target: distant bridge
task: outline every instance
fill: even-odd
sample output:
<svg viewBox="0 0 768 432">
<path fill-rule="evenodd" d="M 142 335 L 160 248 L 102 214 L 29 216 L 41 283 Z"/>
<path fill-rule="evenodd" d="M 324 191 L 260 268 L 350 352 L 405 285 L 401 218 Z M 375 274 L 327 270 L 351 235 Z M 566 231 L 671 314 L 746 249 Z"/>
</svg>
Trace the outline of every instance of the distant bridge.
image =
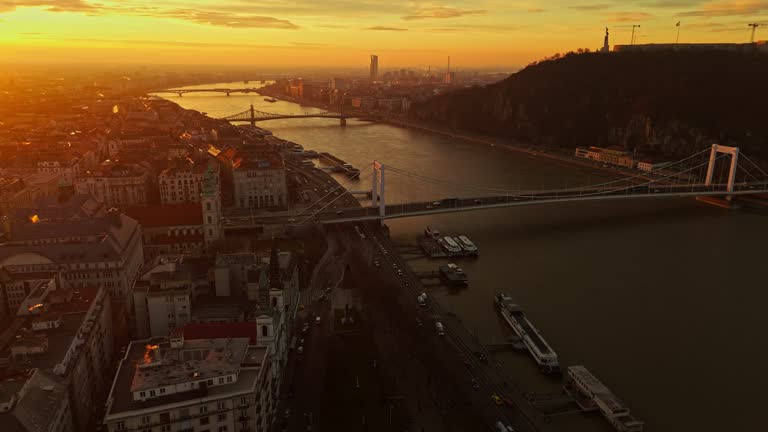
<svg viewBox="0 0 768 432">
<path fill-rule="evenodd" d="M 259 93 L 260 88 L 207 88 L 203 89 L 173 89 L 159 90 L 152 93 L 174 93 L 181 97 L 185 94 L 190 93 L 205 93 L 203 92 L 212 93 L 225 93 L 228 97 L 232 93 Z"/>
<path fill-rule="evenodd" d="M 257 122 L 262 121 L 282 119 L 309 118 L 327 118 L 340 119 L 340 126 L 346 126 L 346 114 L 327 111 L 316 113 L 312 113 L 306 112 L 302 114 L 288 114 L 272 113 L 255 110 L 252 104 L 249 109 L 242 112 L 220 118 L 220 120 L 224 120 L 230 122 L 249 122 L 252 126 Z"/>
</svg>

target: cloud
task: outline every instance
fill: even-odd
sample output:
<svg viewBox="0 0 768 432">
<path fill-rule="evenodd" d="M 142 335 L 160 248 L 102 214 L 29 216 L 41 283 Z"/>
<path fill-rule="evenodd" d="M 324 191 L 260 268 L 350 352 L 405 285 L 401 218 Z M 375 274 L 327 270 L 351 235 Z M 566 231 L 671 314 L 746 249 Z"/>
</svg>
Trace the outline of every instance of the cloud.
<svg viewBox="0 0 768 432">
<path fill-rule="evenodd" d="M 590 4 L 571 6 L 568 8 L 572 9 L 586 11 L 602 10 L 607 9 L 614 7 L 614 4 L 601 3 L 599 4 Z"/>
<path fill-rule="evenodd" d="M 386 27 L 384 26 L 371 26 L 373 27 L 368 27 L 364 28 L 364 30 L 383 31 L 408 31 L 408 29 L 406 28 Z"/>
<path fill-rule="evenodd" d="M 704 3 L 699 9 L 685 12 L 678 13 L 677 16 L 686 17 L 711 17 L 734 16 L 750 16 L 768 12 L 768 1 L 764 0 L 717 0 Z"/>
<path fill-rule="evenodd" d="M 546 12 L 546 9 L 540 8 L 531 8 L 527 10 L 527 12 L 532 13 L 541 13 Z"/>
<path fill-rule="evenodd" d="M 127 2 L 114 4 L 90 3 L 84 0 L 0 0 L 0 13 L 13 11 L 20 7 L 45 7 L 45 10 L 52 12 L 75 12 L 96 15 L 116 14 L 160 18 L 171 18 L 201 24 L 225 27 L 238 28 L 300 29 L 300 27 L 290 21 L 273 17 L 254 14 L 236 13 L 190 8 L 147 6 L 141 4 L 133 5 Z"/>
<path fill-rule="evenodd" d="M 305 42 L 291 42 L 287 44 L 263 44 L 237 43 L 209 42 L 198 42 L 166 40 L 159 41 L 155 40 L 129 39 L 86 38 L 66 38 L 56 37 L 52 36 L 45 36 L 31 37 L 32 40 L 51 40 L 71 42 L 86 42 L 111 45 L 134 45 L 139 46 L 150 45 L 155 47 L 168 46 L 176 47 L 207 48 L 217 49 L 224 48 L 261 49 L 292 49 L 297 50 L 305 49 L 328 48 L 334 46 L 329 44 Z"/>
<path fill-rule="evenodd" d="M 57 12 L 85 12 L 95 10 L 95 7 L 83 0 L 61 0 L 57 1 L 51 0 L 0 0 L 0 13 L 5 12 L 13 11 L 20 7 L 38 7 L 47 6 L 46 10 Z"/>
<path fill-rule="evenodd" d="M 487 13 L 487 10 L 468 10 L 449 7 L 431 7 L 418 9 L 409 15 L 403 16 L 400 19 L 407 20 L 440 19 L 451 18 L 455 18 L 470 15 L 478 15 Z"/>
<path fill-rule="evenodd" d="M 645 21 L 653 18 L 654 16 L 648 13 L 644 12 L 617 12 L 608 16 L 608 20 L 611 22 L 634 22 Z"/>
</svg>

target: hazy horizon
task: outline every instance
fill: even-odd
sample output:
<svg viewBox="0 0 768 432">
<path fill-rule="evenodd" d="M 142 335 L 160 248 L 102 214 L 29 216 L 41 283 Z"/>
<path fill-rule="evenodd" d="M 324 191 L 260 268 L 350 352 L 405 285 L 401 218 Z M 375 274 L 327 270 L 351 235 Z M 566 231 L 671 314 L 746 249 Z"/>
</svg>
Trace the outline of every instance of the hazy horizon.
<svg viewBox="0 0 768 432">
<path fill-rule="evenodd" d="M 553 1 L 541 6 L 530 1 L 466 0 L 444 2 L 416 1 L 395 3 L 379 0 L 330 0 L 322 3 L 273 0 L 257 3 L 241 0 L 144 1 L 34 0 L 0 0 L 0 46 L 6 54 L 0 62 L 16 64 L 213 65 L 242 65 L 268 67 L 367 67 L 369 54 L 379 54 L 381 67 L 443 67 L 449 54 L 456 68 L 515 68 L 554 53 L 601 46 L 606 26 L 611 30 L 611 45 L 630 43 L 633 24 L 636 43 L 673 43 L 680 29 L 680 42 L 748 42 L 751 34 L 747 23 L 768 21 L 768 2 L 761 0 L 678 0 L 669 2 L 646 0 L 629 2 L 609 1 Z M 763 28 L 758 29 L 756 40 L 766 39 Z"/>
</svg>

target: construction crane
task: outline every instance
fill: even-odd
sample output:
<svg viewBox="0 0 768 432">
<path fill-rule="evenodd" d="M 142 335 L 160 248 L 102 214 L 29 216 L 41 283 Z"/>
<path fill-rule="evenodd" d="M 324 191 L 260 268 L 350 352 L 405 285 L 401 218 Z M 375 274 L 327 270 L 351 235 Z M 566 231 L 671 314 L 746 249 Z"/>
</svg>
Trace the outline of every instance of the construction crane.
<svg viewBox="0 0 768 432">
<path fill-rule="evenodd" d="M 755 33 L 757 28 L 763 24 L 759 23 L 751 23 L 747 25 L 752 28 L 751 33 L 750 43 L 754 43 Z"/>
<path fill-rule="evenodd" d="M 613 28 L 627 28 L 631 27 L 632 29 L 631 36 L 631 40 L 630 45 L 634 45 L 636 39 L 635 38 L 635 29 L 642 27 L 639 25 L 619 25 L 617 26 L 613 26 Z"/>
</svg>

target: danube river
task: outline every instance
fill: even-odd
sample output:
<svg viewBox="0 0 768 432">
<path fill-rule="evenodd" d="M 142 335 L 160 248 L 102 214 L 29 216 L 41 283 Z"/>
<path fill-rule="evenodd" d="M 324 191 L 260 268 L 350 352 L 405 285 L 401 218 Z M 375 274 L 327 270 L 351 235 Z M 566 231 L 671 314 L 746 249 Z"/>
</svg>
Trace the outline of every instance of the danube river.
<svg viewBox="0 0 768 432">
<path fill-rule="evenodd" d="M 491 303 L 495 292 L 508 292 L 524 309 L 560 357 L 562 366 L 584 364 L 625 402 L 650 431 L 755 431 L 768 429 L 768 379 L 761 368 L 768 363 L 768 320 L 765 272 L 768 213 L 723 210 L 688 200 L 674 199 L 536 206 L 387 221 L 396 242 L 413 244 L 429 223 L 445 233 L 466 234 L 480 248 L 480 258 L 456 261 L 469 274 L 469 287 L 460 291 L 432 287 L 429 292 L 485 342 L 499 342 L 511 334 Z M 477 195 L 486 187 L 500 189 L 564 187 L 606 181 L 605 174 L 537 157 L 387 125 L 350 120 L 344 129 L 334 119 L 291 119 L 258 123 L 279 137 L 302 144 L 307 149 L 331 152 L 364 171 L 360 183 L 348 186 L 353 189 L 370 188 L 370 163 L 375 159 L 406 171 L 442 181 L 423 182 L 400 174 L 387 173 L 386 195 L 389 202 Z M 320 111 L 284 101 L 269 104 L 259 95 L 190 94 L 168 99 L 216 118 L 245 110 L 252 103 L 257 110 L 284 113 Z M 540 393 L 559 392 L 559 381 L 539 375 L 531 358 L 525 353 L 503 352 L 496 356 L 501 364 L 525 389 Z M 588 421 L 580 413 L 563 415 L 552 421 L 566 431 L 611 430 L 597 413 Z M 415 270 L 434 270 L 441 260 L 412 260 Z M 243 87 L 243 84 L 212 84 L 199 87 Z"/>
</svg>

